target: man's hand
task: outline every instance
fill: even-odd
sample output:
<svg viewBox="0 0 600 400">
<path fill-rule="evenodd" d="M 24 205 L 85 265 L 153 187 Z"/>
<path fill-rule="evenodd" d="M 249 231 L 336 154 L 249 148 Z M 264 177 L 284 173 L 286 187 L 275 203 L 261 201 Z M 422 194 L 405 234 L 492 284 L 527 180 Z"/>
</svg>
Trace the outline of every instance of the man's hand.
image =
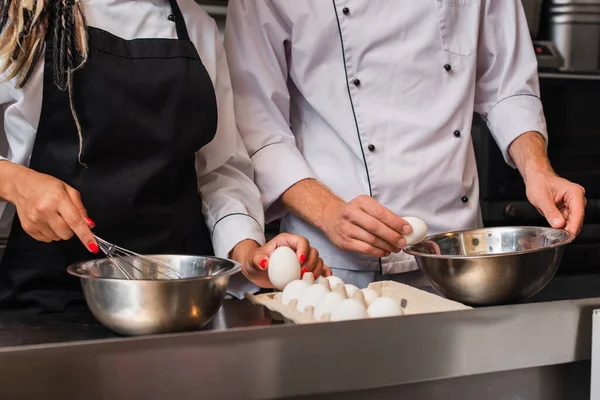
<svg viewBox="0 0 600 400">
<path fill-rule="evenodd" d="M 527 198 L 547 220 L 553 228 L 565 229 L 575 234 L 579 234 L 583 224 L 585 209 L 587 202 L 585 198 L 585 189 L 581 186 L 564 179 L 552 173 L 541 173 L 528 176 L 527 183 Z"/>
<path fill-rule="evenodd" d="M 511 144 L 509 151 L 525 182 L 528 199 L 547 220 L 552 227 L 556 228 L 565 229 L 575 234 L 579 233 L 582 227 L 584 218 L 586 202 L 584 188 L 560 177 L 552 170 L 547 154 L 544 140 L 538 132 L 527 132 L 519 137 Z"/>
<path fill-rule="evenodd" d="M 386 257 L 393 253 L 399 252 L 407 243 L 402 234 L 409 234 L 413 228 L 406 221 L 379 203 L 371 197 L 364 195 L 356 198 L 348 203 L 340 202 L 332 206 L 325 216 L 323 230 L 332 243 L 342 250 L 358 252 L 378 257 Z"/>
<path fill-rule="evenodd" d="M 332 192 L 324 185 L 313 179 L 306 179 L 295 184 L 284 193 L 281 199 L 284 205 L 295 214 L 301 217 L 322 231 L 334 245 L 342 250 L 358 252 L 377 257 L 385 257 L 398 252 L 407 244 L 403 236 L 412 232 L 412 227 L 404 220 L 369 196 L 362 195 L 347 203 Z"/>
</svg>

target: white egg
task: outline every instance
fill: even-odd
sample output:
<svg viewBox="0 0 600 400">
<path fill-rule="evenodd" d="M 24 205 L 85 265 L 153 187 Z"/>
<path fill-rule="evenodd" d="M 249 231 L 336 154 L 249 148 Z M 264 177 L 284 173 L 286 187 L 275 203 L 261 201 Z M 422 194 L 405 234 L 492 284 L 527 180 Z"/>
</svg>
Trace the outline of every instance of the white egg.
<svg viewBox="0 0 600 400">
<path fill-rule="evenodd" d="M 337 321 L 354 320 L 359 319 L 368 318 L 367 310 L 361 302 L 355 299 L 346 299 L 337 305 L 331 316 L 331 321 Z"/>
<path fill-rule="evenodd" d="M 428 228 L 425 222 L 419 218 L 413 217 L 403 217 L 404 220 L 410 224 L 412 228 L 412 233 L 405 235 L 403 235 L 407 242 L 407 245 L 413 245 L 422 242 L 427 236 L 428 232 Z"/>
<path fill-rule="evenodd" d="M 330 276 L 324 279 L 328 280 L 331 288 L 333 289 L 335 286 L 340 285 L 344 285 L 344 283 L 342 279 L 338 277 L 334 276 Z"/>
<path fill-rule="evenodd" d="M 310 283 L 304 280 L 295 280 L 286 285 L 282 293 L 282 304 L 287 305 L 293 300 L 299 300 L 304 291 L 312 285 Z"/>
<path fill-rule="evenodd" d="M 319 301 L 316 306 L 313 315 L 316 320 L 320 320 L 325 314 L 331 314 L 336 307 L 343 301 L 345 300 L 343 296 L 339 293 L 335 292 L 329 292 L 324 295 Z"/>
<path fill-rule="evenodd" d="M 379 297 L 378 293 L 374 290 L 369 288 L 364 288 L 366 289 L 361 289 L 362 294 L 363 293 L 367 306 L 369 306 Z"/>
<path fill-rule="evenodd" d="M 283 290 L 286 285 L 293 281 L 301 278 L 301 267 L 295 252 L 288 247 L 279 247 L 274 250 L 269 259 L 268 270 L 268 278 L 276 289 Z"/>
<path fill-rule="evenodd" d="M 346 284 L 345 286 L 348 297 L 348 298 L 352 298 L 359 290 L 355 285 L 350 284 Z"/>
<path fill-rule="evenodd" d="M 389 297 L 379 297 L 369 306 L 367 312 L 370 318 L 389 317 L 405 315 L 400 305 L 397 301 Z"/>
<path fill-rule="evenodd" d="M 326 295 L 329 291 L 325 286 L 321 285 L 312 285 L 304 291 L 298 301 L 297 306 L 297 311 L 301 313 L 304 312 L 307 307 L 311 306 L 315 307 L 322 297 Z"/>
</svg>

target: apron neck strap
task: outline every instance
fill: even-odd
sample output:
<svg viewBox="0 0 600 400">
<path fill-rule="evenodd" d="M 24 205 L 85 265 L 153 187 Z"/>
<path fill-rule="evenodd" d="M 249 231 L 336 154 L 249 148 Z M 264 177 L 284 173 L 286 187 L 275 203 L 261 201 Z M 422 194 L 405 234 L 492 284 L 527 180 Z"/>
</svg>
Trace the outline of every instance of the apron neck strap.
<svg viewBox="0 0 600 400">
<path fill-rule="evenodd" d="M 169 0 L 172 11 L 174 17 L 174 21 L 176 25 L 177 35 L 180 40 L 190 40 L 186 25 L 182 13 L 178 4 L 177 0 Z"/>
</svg>

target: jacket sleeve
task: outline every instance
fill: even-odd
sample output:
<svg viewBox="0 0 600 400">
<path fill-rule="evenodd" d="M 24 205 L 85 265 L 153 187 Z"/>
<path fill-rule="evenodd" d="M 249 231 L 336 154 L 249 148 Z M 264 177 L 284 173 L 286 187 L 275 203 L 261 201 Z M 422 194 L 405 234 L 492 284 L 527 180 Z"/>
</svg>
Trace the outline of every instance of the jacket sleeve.
<svg viewBox="0 0 600 400">
<path fill-rule="evenodd" d="M 477 55 L 477 78 L 475 100 L 475 111 L 485 119 L 494 138 L 501 150 L 507 163 L 514 168 L 515 164 L 509 154 L 509 147 L 515 139 L 526 132 L 533 131 L 540 133 L 547 143 L 548 138 L 545 118 L 540 97 L 539 82 L 537 70 L 538 66 L 528 28 L 526 17 L 520 0 L 483 0 L 480 24 L 480 40 Z"/>
<path fill-rule="evenodd" d="M 264 230 L 264 214 L 258 189 L 253 182 L 253 171 L 252 164 L 235 125 L 232 93 L 226 59 L 218 31 L 215 24 L 215 39 L 216 61 L 213 78 L 218 108 L 218 125 L 215 138 L 198 152 L 196 159 L 196 167 L 198 179 L 198 188 L 203 200 L 203 210 L 206 222 L 212 234 L 213 246 L 217 256 L 227 258 L 232 249 L 241 241 L 251 239 L 262 245 L 265 243 Z"/>
<path fill-rule="evenodd" d="M 269 222 L 286 214 L 284 209 L 277 201 L 287 189 L 302 180 L 316 176 L 298 149 L 294 135 L 290 127 L 290 95 L 288 89 L 288 62 L 287 51 L 289 47 L 290 35 L 285 19 L 280 15 L 273 1 L 238 0 L 229 2 L 225 39 L 225 44 L 231 72 L 238 128 L 251 156 L 255 171 L 255 181 L 262 194 L 262 201 Z"/>
</svg>

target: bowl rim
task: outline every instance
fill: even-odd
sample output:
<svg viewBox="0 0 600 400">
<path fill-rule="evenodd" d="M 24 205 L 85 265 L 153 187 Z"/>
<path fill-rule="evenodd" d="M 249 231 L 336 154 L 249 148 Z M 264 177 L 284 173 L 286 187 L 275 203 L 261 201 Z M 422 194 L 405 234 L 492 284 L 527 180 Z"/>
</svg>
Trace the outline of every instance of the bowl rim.
<svg viewBox="0 0 600 400">
<path fill-rule="evenodd" d="M 83 279 L 90 280 L 112 281 L 139 282 L 154 282 L 158 283 L 175 282 L 195 281 L 202 280 L 212 280 L 216 278 L 229 277 L 241 271 L 242 265 L 238 262 L 234 260 L 213 256 L 184 255 L 180 254 L 144 254 L 144 256 L 151 257 L 193 257 L 200 257 L 220 261 L 226 261 L 232 263 L 233 267 L 217 276 L 204 276 L 176 279 L 135 279 L 106 277 L 97 277 L 81 274 L 75 271 L 80 265 L 92 262 L 100 262 L 109 260 L 111 258 L 107 257 L 77 262 L 68 266 L 66 270 L 70 275 Z"/>
<path fill-rule="evenodd" d="M 546 247 L 540 248 L 517 251 L 505 253 L 489 254 L 475 255 L 471 256 L 467 255 L 443 255 L 423 253 L 414 249 L 418 244 L 407 246 L 403 249 L 404 252 L 415 257 L 426 257 L 436 259 L 454 260 L 479 259 L 503 257 L 507 257 L 526 254 L 533 253 L 555 248 L 562 247 L 572 242 L 576 239 L 576 235 L 564 229 L 558 229 L 550 227 L 528 226 L 507 226 L 505 227 L 497 227 L 470 229 L 446 232 L 428 236 L 422 241 L 425 241 L 446 236 L 471 232 L 483 232 L 522 229 L 526 230 L 539 229 L 546 231 L 559 231 L 566 233 L 567 237 L 561 241 Z"/>
</svg>

